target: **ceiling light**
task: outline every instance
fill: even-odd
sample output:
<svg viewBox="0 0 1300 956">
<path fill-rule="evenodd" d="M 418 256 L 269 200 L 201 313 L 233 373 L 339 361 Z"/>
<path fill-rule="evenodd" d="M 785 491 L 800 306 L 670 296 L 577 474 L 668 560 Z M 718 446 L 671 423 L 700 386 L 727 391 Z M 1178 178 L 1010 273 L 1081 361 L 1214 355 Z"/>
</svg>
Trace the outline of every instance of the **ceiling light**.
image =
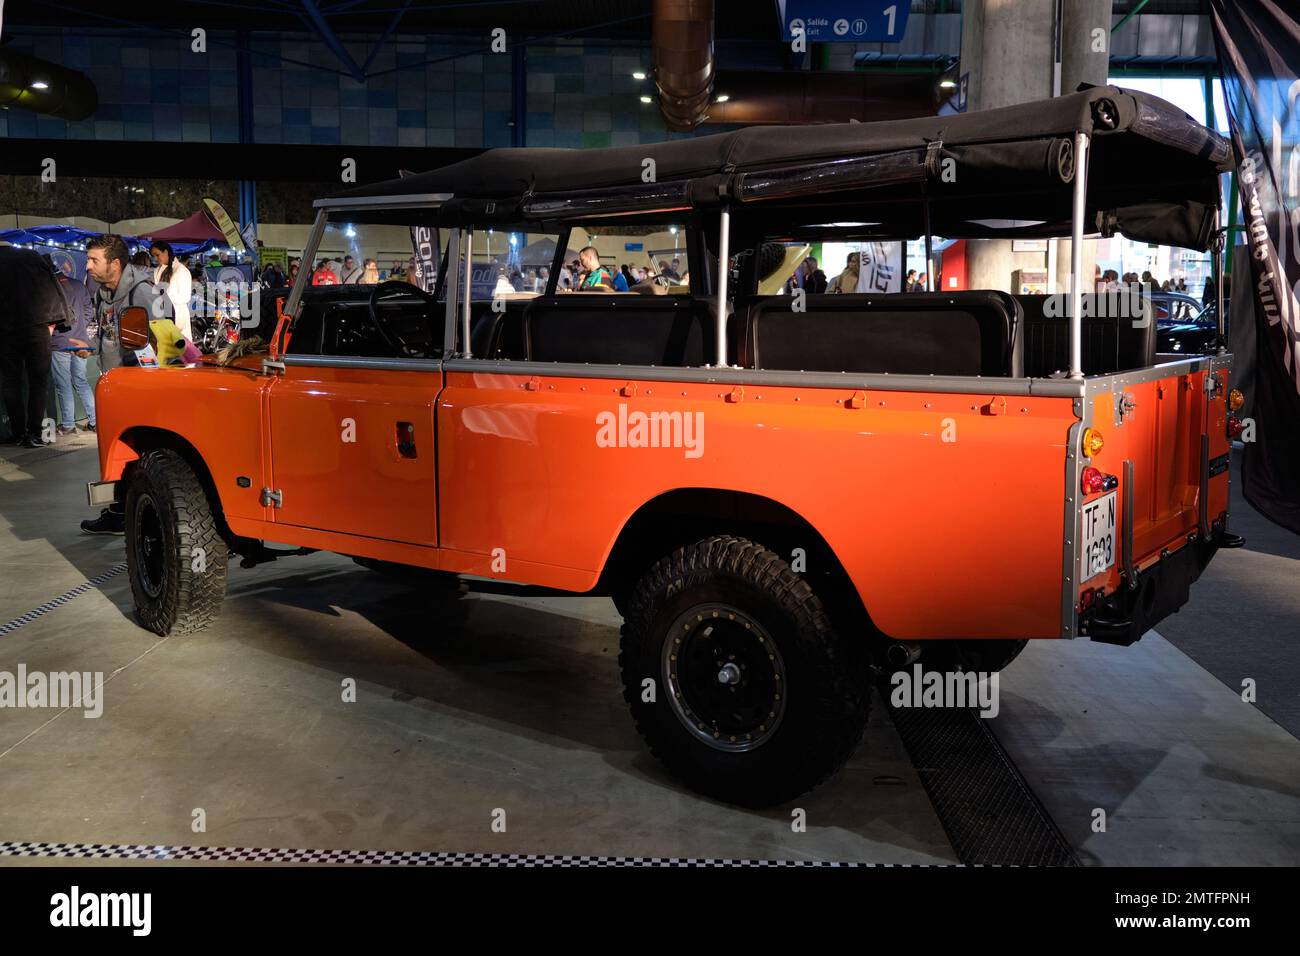
<svg viewBox="0 0 1300 956">
<path fill-rule="evenodd" d="M 715 102 L 719 103 L 723 103 L 727 102 L 730 98 L 728 94 L 721 94 L 716 97 Z"/>
<path fill-rule="evenodd" d="M 637 71 L 632 73 L 632 77 L 636 80 L 645 80 L 647 76 L 646 72 L 641 71 Z"/>
<path fill-rule="evenodd" d="M 955 89 L 957 85 L 956 81 L 950 79 L 947 79 L 940 81 L 939 86 L 942 89 Z"/>
<path fill-rule="evenodd" d="M 42 79 L 35 79 L 30 84 L 30 88 L 36 90 L 47 90 L 49 87 L 49 83 Z"/>
<path fill-rule="evenodd" d="M 640 98 L 640 102 L 645 103 L 643 104 L 648 104 L 652 102 L 652 98 L 647 95 L 642 95 Z"/>
</svg>

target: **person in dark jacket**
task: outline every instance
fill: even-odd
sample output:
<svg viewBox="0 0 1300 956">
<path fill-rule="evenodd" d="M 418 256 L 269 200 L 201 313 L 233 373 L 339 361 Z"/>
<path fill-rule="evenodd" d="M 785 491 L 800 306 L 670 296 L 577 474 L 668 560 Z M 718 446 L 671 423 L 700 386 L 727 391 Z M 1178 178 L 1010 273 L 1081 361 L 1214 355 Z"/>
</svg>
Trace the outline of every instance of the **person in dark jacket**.
<svg viewBox="0 0 1300 956">
<path fill-rule="evenodd" d="M 96 420 L 94 394 L 86 376 L 87 361 L 92 351 L 89 328 L 94 319 L 94 306 L 84 286 L 58 270 L 51 264 L 61 291 L 71 310 L 72 318 L 68 331 L 54 331 L 51 340 L 51 365 L 54 381 L 58 415 L 57 434 L 63 436 L 75 434 L 74 413 L 74 391 L 80 397 L 88 419 L 86 431 L 96 431 Z"/>
<path fill-rule="evenodd" d="M 52 329 L 69 327 L 70 312 L 48 263 L 35 251 L 0 246 L 0 392 L 10 423 L 11 441 L 27 447 L 43 447 L 48 442 L 45 436 L 46 400 L 49 381 Z"/>
<path fill-rule="evenodd" d="M 804 289 L 809 294 L 825 294 L 829 283 L 826 275 L 819 267 L 817 259 L 810 256 L 805 261 L 805 276 Z"/>
</svg>

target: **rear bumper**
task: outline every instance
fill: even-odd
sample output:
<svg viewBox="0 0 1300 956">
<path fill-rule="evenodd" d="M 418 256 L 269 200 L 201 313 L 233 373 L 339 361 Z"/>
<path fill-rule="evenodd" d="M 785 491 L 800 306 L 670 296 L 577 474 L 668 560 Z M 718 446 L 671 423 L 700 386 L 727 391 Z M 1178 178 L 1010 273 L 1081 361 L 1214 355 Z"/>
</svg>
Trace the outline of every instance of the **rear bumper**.
<svg viewBox="0 0 1300 956">
<path fill-rule="evenodd" d="M 1209 541 L 1192 535 L 1183 547 L 1162 557 L 1158 562 L 1138 574 L 1132 587 L 1127 581 L 1116 592 L 1094 602 L 1080 617 L 1080 634 L 1094 640 L 1128 646 L 1169 615 L 1175 613 L 1188 601 L 1191 584 L 1196 581 L 1225 540 L 1222 529 L 1217 526 Z"/>
<path fill-rule="evenodd" d="M 117 487 L 117 481 L 96 481 L 87 483 L 87 496 L 88 504 L 93 507 L 106 506 L 116 501 Z"/>
</svg>

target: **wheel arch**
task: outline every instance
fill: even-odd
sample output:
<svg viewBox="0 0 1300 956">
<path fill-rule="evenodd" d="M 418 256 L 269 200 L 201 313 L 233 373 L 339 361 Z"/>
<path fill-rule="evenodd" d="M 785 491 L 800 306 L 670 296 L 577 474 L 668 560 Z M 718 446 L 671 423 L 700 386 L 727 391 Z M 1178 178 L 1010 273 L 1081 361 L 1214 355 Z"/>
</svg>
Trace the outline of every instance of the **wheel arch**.
<svg viewBox="0 0 1300 956">
<path fill-rule="evenodd" d="M 184 459 L 194 472 L 203 488 L 224 537 L 230 541 L 233 537 L 225 521 L 221 498 L 210 470 L 201 452 L 183 436 L 176 432 L 154 426 L 133 426 L 123 431 L 108 448 L 106 459 L 106 475 L 118 481 L 118 501 L 125 501 L 126 486 L 133 465 L 147 452 L 159 449 L 171 450 Z"/>
<path fill-rule="evenodd" d="M 796 548 L 802 550 L 811 584 L 836 619 L 872 626 L 857 587 L 822 533 L 800 513 L 784 503 L 762 495 L 730 489 L 703 487 L 683 487 L 664 492 L 645 502 L 625 520 L 606 557 L 596 588 L 597 592 L 611 595 L 619 606 L 639 578 L 656 560 L 680 547 L 717 534 L 731 534 L 753 540 L 793 563 Z"/>
</svg>

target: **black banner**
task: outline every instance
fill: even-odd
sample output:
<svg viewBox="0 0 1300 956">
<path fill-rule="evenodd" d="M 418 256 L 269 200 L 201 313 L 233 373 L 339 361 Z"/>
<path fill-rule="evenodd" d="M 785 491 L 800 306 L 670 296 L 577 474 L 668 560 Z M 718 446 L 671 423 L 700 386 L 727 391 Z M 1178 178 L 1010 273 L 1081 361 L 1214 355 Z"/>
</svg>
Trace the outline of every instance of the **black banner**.
<svg viewBox="0 0 1300 956">
<path fill-rule="evenodd" d="M 440 257 L 440 235 L 438 229 L 424 226 L 411 227 L 415 284 L 431 295 L 435 290 Z"/>
<path fill-rule="evenodd" d="M 1243 321 L 1250 311 L 1231 310 L 1233 348 L 1241 367 L 1236 378 L 1248 400 L 1243 416 L 1255 419 L 1254 441 L 1246 441 L 1243 462 L 1243 494 L 1266 517 L 1300 534 L 1300 300 L 1300 128 L 1300 6 L 1295 0 L 1211 0 L 1212 16 L 1238 174 L 1249 252 L 1249 273 L 1233 272 L 1234 284 L 1250 281 L 1253 301 L 1253 321 Z"/>
<path fill-rule="evenodd" d="M 410 229 L 413 254 L 412 260 L 413 266 L 412 282 L 430 295 L 435 292 L 441 255 L 440 232 L 437 228 L 422 226 L 414 226 Z M 415 174 L 408 170 L 402 168 L 399 172 L 399 178 L 406 178 Z"/>
<path fill-rule="evenodd" d="M 14 945 L 61 941 L 62 949 L 118 947 L 145 939 L 188 945 L 198 936 L 212 945 L 250 947 L 252 938 L 333 952 L 382 939 L 425 946 L 434 932 L 448 939 L 482 940 L 489 930 L 494 950 L 529 949 L 573 939 L 573 924 L 557 917 L 557 899 L 582 900 L 581 934 L 594 939 L 624 937 L 682 898 L 704 898 L 729 913 L 741 913 L 758 898 L 780 900 L 789 939 L 806 938 L 812 926 L 798 915 L 825 911 L 830 900 L 866 899 L 906 936 L 941 952 L 975 948 L 991 936 L 1008 943 L 1040 944 L 1066 931 L 1074 943 L 1127 940 L 1152 949 L 1157 941 L 1176 947 L 1195 937 L 1224 952 L 1244 951 L 1294 930 L 1292 874 L 1287 868 L 970 867 L 876 865 L 798 860 L 730 866 L 716 859 L 685 867 L 643 857 L 639 865 L 528 866 L 524 857 L 492 861 L 493 853 L 466 853 L 457 865 L 304 865 L 198 866 L 145 858 L 128 867 L 49 866 L 58 861 L 0 857 L 0 888 L 4 901 L 4 938 Z M 773 920 L 743 919 L 722 929 L 730 946 L 772 949 Z M 936 900 L 959 900 L 965 912 L 994 914 L 985 919 L 936 919 Z"/>
</svg>

